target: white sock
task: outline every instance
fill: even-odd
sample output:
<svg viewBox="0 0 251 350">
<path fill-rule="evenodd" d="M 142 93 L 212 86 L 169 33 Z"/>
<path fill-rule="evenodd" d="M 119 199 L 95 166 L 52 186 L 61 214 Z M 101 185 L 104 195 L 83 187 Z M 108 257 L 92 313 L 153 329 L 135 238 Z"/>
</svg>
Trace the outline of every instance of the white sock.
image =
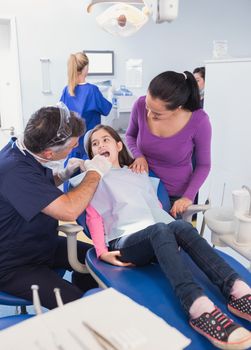
<svg viewBox="0 0 251 350">
<path fill-rule="evenodd" d="M 189 310 L 189 313 L 192 319 L 198 318 L 199 317 L 204 313 L 206 312 L 211 313 L 215 308 L 215 306 L 213 302 L 206 296 L 201 296 L 194 301 Z"/>
<path fill-rule="evenodd" d="M 244 296 L 248 294 L 251 294 L 251 289 L 244 281 L 237 279 L 234 283 L 230 293 L 231 295 L 238 299 L 243 297 Z"/>
</svg>

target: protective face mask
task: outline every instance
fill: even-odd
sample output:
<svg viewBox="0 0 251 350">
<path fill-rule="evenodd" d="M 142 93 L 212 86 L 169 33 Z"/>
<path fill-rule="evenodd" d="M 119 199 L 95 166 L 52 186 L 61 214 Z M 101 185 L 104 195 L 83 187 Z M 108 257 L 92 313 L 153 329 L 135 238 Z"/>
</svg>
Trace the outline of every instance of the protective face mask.
<svg viewBox="0 0 251 350">
<path fill-rule="evenodd" d="M 200 97 L 203 98 L 204 96 L 204 89 L 202 89 L 198 92 L 200 93 Z"/>
<path fill-rule="evenodd" d="M 49 168 L 52 170 L 53 174 L 54 175 L 64 168 L 64 164 L 67 158 L 66 158 L 59 160 L 49 161 L 46 159 L 34 154 L 34 153 L 28 150 L 25 146 L 23 142 L 23 135 L 19 135 L 19 136 L 16 141 L 16 144 L 20 151 L 25 155 L 25 152 L 23 151 L 26 151 L 32 155 L 43 167 Z"/>
<path fill-rule="evenodd" d="M 53 174 L 54 175 L 58 173 L 62 170 L 63 170 L 65 161 L 66 161 L 66 158 L 63 158 L 65 159 L 50 161 L 48 161 L 44 163 L 41 163 L 42 166 L 48 168 L 52 170 Z"/>
</svg>

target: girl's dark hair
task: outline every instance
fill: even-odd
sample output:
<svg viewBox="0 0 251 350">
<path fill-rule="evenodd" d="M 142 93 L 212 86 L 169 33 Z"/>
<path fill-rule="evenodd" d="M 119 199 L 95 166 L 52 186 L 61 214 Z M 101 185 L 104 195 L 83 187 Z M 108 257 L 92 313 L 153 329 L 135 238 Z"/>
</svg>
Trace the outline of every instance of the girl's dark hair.
<svg viewBox="0 0 251 350">
<path fill-rule="evenodd" d="M 32 152 L 37 153 L 41 152 L 47 148 L 53 146 L 53 143 L 50 142 L 57 137 L 57 132 L 59 128 L 61 119 L 60 115 L 60 111 L 58 107 L 43 107 L 34 113 L 29 120 L 25 128 L 24 133 L 24 143 L 27 148 Z M 70 137 L 79 137 L 84 133 L 85 129 L 85 125 L 83 120 L 74 112 L 70 112 L 70 116 L 69 120 L 65 126 L 65 133 L 69 135 L 69 137 L 66 137 L 61 140 L 60 139 L 56 140 L 55 146 L 62 146 L 68 141 Z"/>
<path fill-rule="evenodd" d="M 192 73 L 188 71 L 184 71 L 184 73 L 179 73 L 172 71 L 167 71 L 160 74 L 153 79 L 150 83 L 148 90 L 152 98 L 157 98 L 165 102 L 166 102 L 166 110 L 174 110 L 179 107 L 193 111 L 200 108 L 200 97 L 199 92 L 198 85 Z"/>
<path fill-rule="evenodd" d="M 107 131 L 110 136 L 117 142 L 121 142 L 123 146 L 121 151 L 119 153 L 118 157 L 119 163 L 121 167 L 126 166 L 128 166 L 132 164 L 134 160 L 131 156 L 120 136 L 112 127 L 105 125 L 99 124 L 93 129 L 92 130 L 89 134 L 86 147 L 89 158 L 92 159 L 93 157 L 91 139 L 93 134 L 99 130 L 103 129 L 103 130 Z"/>
<path fill-rule="evenodd" d="M 205 80 L 205 67 L 198 67 L 193 70 L 193 74 L 197 73 L 198 74 L 202 77 L 200 78 L 204 78 L 202 79 Z"/>
</svg>

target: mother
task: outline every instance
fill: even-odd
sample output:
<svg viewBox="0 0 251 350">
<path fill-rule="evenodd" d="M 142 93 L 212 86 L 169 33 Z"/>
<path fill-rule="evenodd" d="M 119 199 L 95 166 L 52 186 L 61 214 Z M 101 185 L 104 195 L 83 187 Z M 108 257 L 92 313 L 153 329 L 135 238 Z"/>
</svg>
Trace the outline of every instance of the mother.
<svg viewBox="0 0 251 350">
<path fill-rule="evenodd" d="M 166 71 L 155 77 L 150 83 L 146 97 L 142 96 L 135 102 L 126 134 L 126 142 L 135 159 L 131 167 L 133 171 L 138 172 L 152 170 L 164 183 L 169 193 L 172 207 L 170 212 L 175 217 L 183 212 L 192 204 L 199 189 L 207 177 L 211 166 L 210 146 L 211 142 L 211 127 L 208 115 L 200 107 L 200 99 L 198 85 L 192 73 L 187 71 L 180 73 L 172 71 Z"/>
</svg>

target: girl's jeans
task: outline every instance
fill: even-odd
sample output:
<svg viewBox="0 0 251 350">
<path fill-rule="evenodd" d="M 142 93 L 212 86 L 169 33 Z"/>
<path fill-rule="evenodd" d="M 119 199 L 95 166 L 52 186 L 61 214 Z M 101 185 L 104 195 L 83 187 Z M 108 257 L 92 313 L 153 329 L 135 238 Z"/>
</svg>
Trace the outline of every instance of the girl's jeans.
<svg viewBox="0 0 251 350">
<path fill-rule="evenodd" d="M 191 272 L 184 262 L 180 254 L 179 247 L 181 247 L 193 260 L 197 265 L 208 277 L 212 282 L 219 287 L 225 297 L 228 299 L 234 282 L 239 276 L 215 251 L 190 223 L 180 220 L 176 220 L 169 224 L 159 223 L 150 226 L 133 234 L 122 237 L 109 242 L 109 250 L 120 250 L 121 254 L 121 261 L 127 262 L 131 262 L 139 266 L 145 265 L 152 262 L 155 257 L 158 261 L 162 270 L 171 284 L 184 309 L 188 313 L 192 304 L 196 299 L 204 294 L 203 290 L 193 279 Z"/>
</svg>

